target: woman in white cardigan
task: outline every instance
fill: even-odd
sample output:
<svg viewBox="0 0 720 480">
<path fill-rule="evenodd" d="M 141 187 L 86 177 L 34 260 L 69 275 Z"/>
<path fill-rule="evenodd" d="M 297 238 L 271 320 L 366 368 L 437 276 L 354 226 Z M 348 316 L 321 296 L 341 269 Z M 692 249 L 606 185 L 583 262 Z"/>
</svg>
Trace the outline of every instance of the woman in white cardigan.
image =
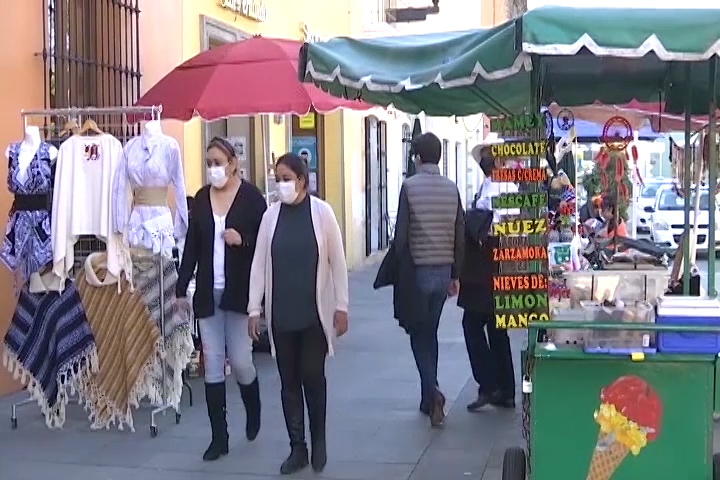
<svg viewBox="0 0 720 480">
<path fill-rule="evenodd" d="M 333 355 L 333 340 L 347 332 L 348 288 L 347 270 L 340 229 L 332 209 L 327 203 L 308 194 L 308 165 L 296 154 L 288 153 L 277 159 L 275 169 L 279 202 L 270 206 L 265 213 L 260 226 L 251 270 L 248 311 L 250 336 L 257 341 L 263 298 L 272 354 L 276 359 L 281 381 L 281 400 L 291 448 L 290 454 L 281 466 L 281 474 L 293 474 L 308 465 L 308 450 L 305 442 L 304 399 L 307 404 L 312 453 L 311 464 L 316 473 L 323 470 L 327 460 L 325 439 L 326 397 L 325 358 Z"/>
</svg>

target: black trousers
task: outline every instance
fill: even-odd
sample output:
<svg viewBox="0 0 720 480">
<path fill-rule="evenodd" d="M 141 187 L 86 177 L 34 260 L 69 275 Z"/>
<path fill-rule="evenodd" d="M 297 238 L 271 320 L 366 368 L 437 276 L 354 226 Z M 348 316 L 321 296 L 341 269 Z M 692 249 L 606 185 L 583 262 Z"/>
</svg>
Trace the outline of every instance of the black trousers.
<svg viewBox="0 0 720 480">
<path fill-rule="evenodd" d="M 492 394 L 499 391 L 504 397 L 515 398 L 515 379 L 509 337 L 506 329 L 496 329 L 494 316 L 490 314 L 485 314 L 466 309 L 463 315 L 462 323 L 466 345 L 473 376 L 478 385 L 478 393 Z"/>
<path fill-rule="evenodd" d="M 273 337 L 276 353 L 276 359 L 281 382 L 281 397 L 284 416 L 291 446 L 300 446 L 305 444 L 304 410 L 307 405 L 312 442 L 324 441 L 327 397 L 325 370 L 325 362 L 328 349 L 327 341 L 322 326 L 318 325 L 296 331 L 278 331 L 273 328 Z"/>
</svg>

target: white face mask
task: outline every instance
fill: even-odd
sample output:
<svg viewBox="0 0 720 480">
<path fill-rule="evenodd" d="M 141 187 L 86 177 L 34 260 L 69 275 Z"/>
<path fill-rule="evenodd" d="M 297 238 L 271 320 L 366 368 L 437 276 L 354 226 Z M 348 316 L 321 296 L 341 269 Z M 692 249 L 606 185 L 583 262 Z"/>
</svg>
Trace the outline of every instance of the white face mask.
<svg viewBox="0 0 720 480">
<path fill-rule="evenodd" d="M 296 190 L 296 185 L 295 181 L 287 181 L 277 182 L 276 186 L 278 195 L 280 201 L 286 204 L 290 204 L 294 203 L 298 196 L 298 192 Z"/>
<path fill-rule="evenodd" d="M 226 168 L 222 166 L 214 166 L 207 168 L 207 176 L 208 180 L 212 187 L 219 188 L 224 187 L 227 182 L 228 178 L 226 172 Z"/>
</svg>

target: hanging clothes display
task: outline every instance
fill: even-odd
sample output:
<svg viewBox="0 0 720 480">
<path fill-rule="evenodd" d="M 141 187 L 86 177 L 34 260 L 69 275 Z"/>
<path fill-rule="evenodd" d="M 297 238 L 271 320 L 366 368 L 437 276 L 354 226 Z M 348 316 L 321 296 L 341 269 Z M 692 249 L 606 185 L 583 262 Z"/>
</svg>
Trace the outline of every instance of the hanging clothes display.
<svg viewBox="0 0 720 480">
<path fill-rule="evenodd" d="M 133 276 L 136 290 L 140 292 L 150 315 L 160 331 L 164 333 L 164 342 L 160 342 L 151 371 L 148 376 L 146 391 L 152 404 L 159 405 L 165 402 L 178 410 L 181 399 L 183 385 L 182 372 L 190 361 L 194 348 L 191 317 L 187 312 L 178 310 L 175 295 L 177 272 L 174 261 L 162 258 L 162 282 L 160 278 L 160 255 L 133 255 Z M 160 289 L 162 284 L 164 294 L 161 298 Z M 161 397 L 165 391 L 165 400 Z M 160 315 L 163 308 L 165 315 Z M 164 329 L 161 324 L 164 318 Z M 166 385 L 163 390 L 163 379 Z"/>
<path fill-rule="evenodd" d="M 152 368 L 160 340 L 160 332 L 152 318 L 139 290 L 131 290 L 126 281 L 118 293 L 119 278 L 109 272 L 107 262 L 109 254 L 103 253 L 90 254 L 76 278 L 76 284 L 92 330 L 96 339 L 99 362 L 99 369 L 92 379 L 91 393 L 86 399 L 86 409 L 90 412 L 91 429 L 103 429 L 115 425 L 120 429 L 127 426 L 134 431 L 132 407 L 138 407 L 140 399 L 147 395 L 148 375 Z M 151 397 L 158 395 L 150 392 Z"/>
<path fill-rule="evenodd" d="M 71 281 L 64 282 L 64 289 L 53 274 L 49 272 L 41 276 L 36 273 L 31 276 L 29 282 L 20 292 L 16 309 L 4 341 L 3 364 L 9 371 L 27 390 L 31 398 L 37 402 L 45 418 L 46 425 L 50 428 L 61 428 L 65 421 L 65 408 L 68 402 L 69 390 L 78 390 L 82 399 L 88 392 L 83 388 L 99 365 L 95 340 L 78 292 Z"/>
<path fill-rule="evenodd" d="M 15 197 L 11 208 L 3 242 L 0 252 L 0 259 L 7 268 L 18 275 L 20 285 L 29 279 L 31 274 L 38 271 L 52 260 L 51 224 L 49 211 L 51 190 L 53 186 L 53 162 L 57 156 L 57 148 L 40 140 L 38 127 L 31 126 L 26 129 L 25 139 L 21 142 L 14 143 L 8 146 L 6 153 L 8 160 L 8 172 L 7 181 L 8 189 Z"/>
<path fill-rule="evenodd" d="M 102 133 L 93 136 L 73 135 L 60 146 L 57 162 L 53 193 L 52 218 L 53 273 L 63 280 L 67 277 L 74 264 L 74 246 L 81 235 L 94 235 L 105 243 L 107 254 L 107 269 L 115 277 L 119 277 L 122 271 L 129 274 L 131 269 L 128 249 L 123 244 L 122 236 L 114 232 L 112 226 L 112 190 L 113 176 L 121 162 L 123 157 L 123 147 L 119 140 L 109 134 Z"/>
<path fill-rule="evenodd" d="M 180 149 L 177 140 L 162 133 L 159 120 L 146 122 L 141 135 L 130 140 L 125 147 L 123 159 L 114 178 L 113 191 L 113 199 L 114 231 L 125 235 L 131 247 L 139 247 L 171 258 L 173 249 L 176 245 L 175 239 L 183 240 L 187 231 L 188 214 Z M 176 211 L 174 221 L 167 202 L 168 186 L 173 186 Z"/>
</svg>

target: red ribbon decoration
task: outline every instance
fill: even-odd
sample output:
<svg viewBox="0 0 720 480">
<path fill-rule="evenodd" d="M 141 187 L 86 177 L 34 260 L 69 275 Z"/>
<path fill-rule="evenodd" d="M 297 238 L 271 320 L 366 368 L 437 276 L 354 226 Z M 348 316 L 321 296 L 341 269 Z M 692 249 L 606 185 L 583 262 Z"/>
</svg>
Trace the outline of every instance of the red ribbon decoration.
<svg viewBox="0 0 720 480">
<path fill-rule="evenodd" d="M 644 187 L 644 182 L 640 173 L 638 166 L 638 160 L 639 156 L 637 147 L 634 143 L 630 149 L 633 161 L 634 167 L 634 172 L 637 179 L 638 184 L 642 187 Z"/>
</svg>

